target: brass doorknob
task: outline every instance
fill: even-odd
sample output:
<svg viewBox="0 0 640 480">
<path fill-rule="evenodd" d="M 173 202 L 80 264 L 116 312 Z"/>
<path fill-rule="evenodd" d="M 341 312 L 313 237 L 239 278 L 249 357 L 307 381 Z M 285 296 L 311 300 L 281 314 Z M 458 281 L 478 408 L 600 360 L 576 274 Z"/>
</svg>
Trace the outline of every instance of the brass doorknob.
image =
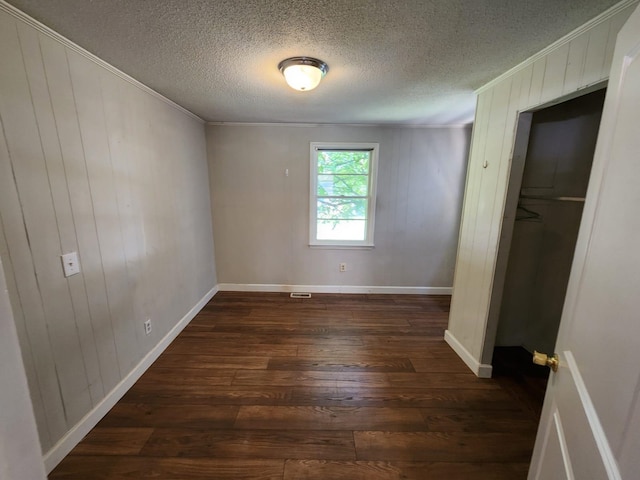
<svg viewBox="0 0 640 480">
<path fill-rule="evenodd" d="M 533 359 L 533 363 L 537 365 L 546 366 L 550 367 L 552 371 L 557 372 L 559 363 L 559 359 L 558 355 L 554 353 L 552 356 L 548 356 L 547 354 L 541 353 L 534 350 Z"/>
</svg>

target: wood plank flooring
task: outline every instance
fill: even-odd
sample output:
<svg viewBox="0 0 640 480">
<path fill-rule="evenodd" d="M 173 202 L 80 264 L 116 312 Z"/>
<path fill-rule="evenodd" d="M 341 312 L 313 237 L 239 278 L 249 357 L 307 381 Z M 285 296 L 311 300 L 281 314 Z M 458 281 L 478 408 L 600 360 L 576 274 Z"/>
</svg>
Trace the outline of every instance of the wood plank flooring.
<svg viewBox="0 0 640 480">
<path fill-rule="evenodd" d="M 315 295 L 310 299 L 290 299 L 286 294 L 221 292 L 209 303 L 112 410 L 52 472 L 49 479 L 209 479 L 349 480 L 450 479 L 525 479 L 540 412 L 540 383 L 536 392 L 508 372 L 494 379 L 477 379 L 442 339 L 449 312 L 449 296 L 351 295 Z"/>
</svg>

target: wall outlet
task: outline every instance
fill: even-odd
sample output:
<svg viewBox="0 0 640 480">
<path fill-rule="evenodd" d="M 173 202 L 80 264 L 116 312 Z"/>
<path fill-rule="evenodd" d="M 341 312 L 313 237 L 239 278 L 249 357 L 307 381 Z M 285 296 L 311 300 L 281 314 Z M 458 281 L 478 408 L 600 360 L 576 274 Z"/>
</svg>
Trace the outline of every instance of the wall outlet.
<svg viewBox="0 0 640 480">
<path fill-rule="evenodd" d="M 150 334 L 152 330 L 151 319 L 147 319 L 144 323 L 144 329 L 145 335 L 150 335 Z"/>
<path fill-rule="evenodd" d="M 347 270 L 347 264 L 345 263 L 340 263 L 339 266 L 339 271 L 342 272 L 346 272 Z"/>
<path fill-rule="evenodd" d="M 80 268 L 78 256 L 77 252 L 71 252 L 66 254 L 61 255 L 61 259 L 64 273 L 64 276 L 67 277 L 74 275 L 80 272 Z"/>
</svg>

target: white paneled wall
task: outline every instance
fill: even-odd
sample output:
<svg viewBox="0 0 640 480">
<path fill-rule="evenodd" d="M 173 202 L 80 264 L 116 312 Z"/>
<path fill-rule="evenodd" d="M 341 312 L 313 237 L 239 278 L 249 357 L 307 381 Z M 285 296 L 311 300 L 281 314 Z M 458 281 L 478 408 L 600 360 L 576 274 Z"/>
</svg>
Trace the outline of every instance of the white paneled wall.
<svg viewBox="0 0 640 480">
<path fill-rule="evenodd" d="M 203 122 L 0 3 L 0 249 L 42 446 L 46 453 L 106 397 L 163 338 L 216 284 L 204 129 Z M 78 251 L 82 273 L 68 278 L 63 277 L 60 254 Z M 143 320 L 151 318 L 154 331 L 148 337 L 143 334 Z"/>
<path fill-rule="evenodd" d="M 617 33 L 636 5 L 637 1 L 625 1 L 516 68 L 482 88 L 479 93 L 468 171 L 449 325 L 446 338 L 471 368 L 479 375 L 489 376 L 497 316 L 490 313 L 490 303 L 504 211 L 518 113 L 564 98 L 577 95 L 578 91 L 604 82 L 608 77 Z"/>
<path fill-rule="evenodd" d="M 463 187 L 470 136 L 469 127 L 430 128 L 324 125 L 209 125 L 207 129 L 218 279 L 222 288 L 301 289 L 308 291 L 380 292 L 397 291 L 449 293 L 452 282 Z M 374 249 L 309 248 L 309 205 L 310 145 L 312 141 L 329 142 L 375 142 L 380 144 L 374 243 Z M 347 272 L 339 272 L 338 264 L 347 263 Z"/>
</svg>

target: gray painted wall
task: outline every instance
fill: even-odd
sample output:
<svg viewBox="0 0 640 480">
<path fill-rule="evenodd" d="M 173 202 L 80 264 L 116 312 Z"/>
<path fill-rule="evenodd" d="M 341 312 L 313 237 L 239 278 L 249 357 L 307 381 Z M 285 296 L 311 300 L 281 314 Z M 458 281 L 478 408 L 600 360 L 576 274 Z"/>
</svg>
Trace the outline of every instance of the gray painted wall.
<svg viewBox="0 0 640 480">
<path fill-rule="evenodd" d="M 0 9 L 0 183 L 0 250 L 42 447 L 46 452 L 95 408 L 185 314 L 216 285 L 204 129 L 201 122 L 55 37 Z M 82 273 L 65 279 L 62 273 L 60 254 L 72 251 L 79 252 Z M 143 321 L 151 317 L 154 329 L 148 337 L 143 334 Z"/>
<path fill-rule="evenodd" d="M 218 279 L 221 284 L 268 284 L 275 285 L 451 287 L 452 283 L 467 155 L 471 128 L 420 128 L 339 126 L 230 125 L 209 125 L 206 131 L 212 195 L 212 206 Z M 374 248 L 357 250 L 312 248 L 308 247 L 310 146 L 311 141 L 328 142 L 376 142 L 380 144 Z M 340 262 L 347 262 L 347 272 L 341 273 L 338 268 Z"/>
</svg>

